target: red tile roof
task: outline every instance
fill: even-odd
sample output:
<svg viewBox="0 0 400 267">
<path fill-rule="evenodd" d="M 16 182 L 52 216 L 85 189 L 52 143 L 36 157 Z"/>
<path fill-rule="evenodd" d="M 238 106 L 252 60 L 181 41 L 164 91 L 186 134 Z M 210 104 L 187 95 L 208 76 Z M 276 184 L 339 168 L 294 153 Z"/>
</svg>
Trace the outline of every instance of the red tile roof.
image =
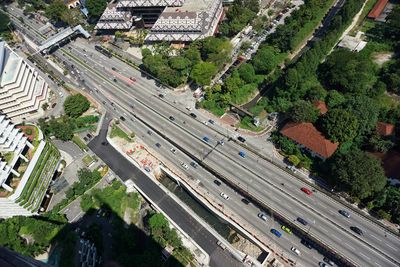
<svg viewBox="0 0 400 267">
<path fill-rule="evenodd" d="M 373 19 L 375 19 L 380 16 L 380 15 L 383 11 L 385 7 L 388 2 L 388 0 L 378 0 L 378 1 L 373 8 L 369 13 L 367 17 Z"/>
<path fill-rule="evenodd" d="M 326 106 L 325 102 L 319 100 L 314 102 L 314 106 L 318 109 L 319 109 L 321 114 L 325 114 L 328 110 L 327 106 Z"/>
<path fill-rule="evenodd" d="M 388 136 L 393 134 L 394 132 L 395 126 L 392 124 L 381 122 L 377 122 L 377 126 L 376 129 L 379 135 L 384 136 Z"/>
<path fill-rule="evenodd" d="M 295 123 L 291 122 L 286 124 L 282 129 L 280 133 L 285 136 L 304 146 L 324 158 L 328 158 L 335 152 L 338 147 L 338 143 L 333 143 L 329 140 L 324 137 L 322 133 L 317 130 L 312 123 Z"/>
</svg>

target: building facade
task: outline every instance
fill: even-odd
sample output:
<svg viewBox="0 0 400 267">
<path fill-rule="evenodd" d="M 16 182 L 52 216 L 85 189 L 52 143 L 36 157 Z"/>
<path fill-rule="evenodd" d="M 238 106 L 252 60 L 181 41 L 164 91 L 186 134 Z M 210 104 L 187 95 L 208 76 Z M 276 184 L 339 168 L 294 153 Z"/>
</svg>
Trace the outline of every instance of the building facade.
<svg viewBox="0 0 400 267">
<path fill-rule="evenodd" d="M 218 24 L 223 15 L 222 0 L 119 0 L 110 4 L 104 12 L 96 26 L 96 30 L 129 30 L 135 27 L 139 27 L 143 26 L 151 30 L 145 39 L 150 42 L 162 41 L 177 42 L 188 42 L 214 35 L 217 29 Z"/>
<path fill-rule="evenodd" d="M 15 121 L 21 120 L 26 115 L 44 112 L 40 108 L 47 98 L 49 89 L 48 85 L 35 69 L 31 66 L 21 57 L 10 48 L 4 41 L 0 41 L 0 113 L 4 114 Z"/>
<path fill-rule="evenodd" d="M 36 146 L 32 144 L 20 129 L 15 126 L 5 115 L 0 115 L 0 218 L 5 218 L 17 215 L 28 216 L 37 213 L 44 198 L 47 190 L 60 160 L 60 153 L 51 143 L 44 140 L 43 135 L 39 129 L 33 126 L 31 128 L 36 129 L 34 135 Z"/>
</svg>

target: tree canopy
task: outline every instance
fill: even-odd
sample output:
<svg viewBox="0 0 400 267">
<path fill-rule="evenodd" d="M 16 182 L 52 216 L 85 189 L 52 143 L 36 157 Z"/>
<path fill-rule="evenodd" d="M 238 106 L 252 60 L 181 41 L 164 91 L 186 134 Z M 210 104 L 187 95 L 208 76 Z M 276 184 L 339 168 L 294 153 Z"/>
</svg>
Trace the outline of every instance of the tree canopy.
<svg viewBox="0 0 400 267">
<path fill-rule="evenodd" d="M 328 89 L 334 89 L 346 93 L 365 94 L 369 91 L 376 80 L 375 66 L 371 59 L 365 57 L 361 57 L 358 53 L 350 51 L 346 49 L 339 49 L 331 54 L 321 66 L 319 72 L 320 80 L 325 83 Z"/>
<path fill-rule="evenodd" d="M 358 135 L 358 131 L 359 123 L 357 119 L 354 115 L 347 111 L 342 109 L 331 109 L 322 117 L 321 122 L 321 126 L 323 131 L 328 138 L 334 142 L 339 142 L 341 143 L 350 141 L 354 139 Z"/>
<path fill-rule="evenodd" d="M 68 96 L 65 101 L 64 104 L 64 110 L 67 115 L 73 118 L 79 117 L 81 115 L 90 108 L 90 103 L 86 97 L 81 94 L 75 94 L 77 95 Z"/>
<path fill-rule="evenodd" d="M 212 63 L 208 62 L 202 62 L 197 64 L 193 67 L 193 68 L 190 74 L 190 78 L 197 84 L 202 86 L 210 84 L 211 80 L 211 78 L 215 75 L 217 71 L 217 67 Z"/>
<path fill-rule="evenodd" d="M 93 17 L 98 18 L 101 16 L 105 9 L 107 5 L 107 0 L 86 0 L 86 1 L 85 5 L 89 12 L 89 15 Z"/>
<path fill-rule="evenodd" d="M 346 154 L 340 154 L 335 156 L 335 160 L 331 162 L 330 168 L 332 177 L 335 177 L 337 185 L 343 189 L 349 191 L 350 194 L 360 199 L 364 199 L 373 196 L 382 190 L 386 184 L 387 179 L 385 176 L 384 171 L 379 160 L 364 152 L 357 149 L 353 149 Z"/>
<path fill-rule="evenodd" d="M 257 73 L 267 74 L 270 72 L 279 64 L 280 60 L 279 54 L 276 49 L 270 46 L 262 46 L 257 52 L 252 61 L 253 61 L 253 65 Z"/>
<path fill-rule="evenodd" d="M 296 102 L 290 110 L 289 115 L 293 121 L 298 122 L 309 122 L 313 123 L 317 121 L 318 118 L 320 113 L 318 109 L 311 103 L 307 101 L 306 101 L 301 100 Z"/>
</svg>

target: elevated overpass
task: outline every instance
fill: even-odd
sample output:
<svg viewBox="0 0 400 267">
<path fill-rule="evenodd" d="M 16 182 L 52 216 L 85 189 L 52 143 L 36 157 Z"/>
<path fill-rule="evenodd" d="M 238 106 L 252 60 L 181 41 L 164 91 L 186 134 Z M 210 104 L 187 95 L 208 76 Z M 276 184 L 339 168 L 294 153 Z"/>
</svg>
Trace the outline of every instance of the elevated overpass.
<svg viewBox="0 0 400 267">
<path fill-rule="evenodd" d="M 72 37 L 78 34 L 82 35 L 86 38 L 90 38 L 90 34 L 80 25 L 78 25 L 73 28 L 69 27 L 68 27 L 62 30 L 56 34 L 52 36 L 46 40 L 39 46 L 38 51 L 39 52 L 47 53 L 50 49 L 56 45 L 58 45 L 63 41 L 68 38 Z"/>
</svg>

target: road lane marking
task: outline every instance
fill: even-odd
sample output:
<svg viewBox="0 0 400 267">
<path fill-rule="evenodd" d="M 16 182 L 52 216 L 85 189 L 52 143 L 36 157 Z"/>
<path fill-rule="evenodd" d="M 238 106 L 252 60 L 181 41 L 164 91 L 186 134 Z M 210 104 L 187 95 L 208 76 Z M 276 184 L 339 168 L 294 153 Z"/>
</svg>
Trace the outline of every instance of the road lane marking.
<svg viewBox="0 0 400 267">
<path fill-rule="evenodd" d="M 340 241 L 341 241 L 343 240 L 335 235 L 337 234 L 332 233 L 331 232 L 331 236 Z"/>
<path fill-rule="evenodd" d="M 360 251 L 359 253 L 360 255 L 369 260 L 370 260 L 370 258 L 362 253 Z"/>
<path fill-rule="evenodd" d="M 398 249 L 391 246 L 391 245 L 388 244 L 386 245 L 396 251 L 398 251 Z"/>
<path fill-rule="evenodd" d="M 377 240 L 381 242 L 382 240 L 376 237 L 375 235 L 371 234 L 370 235 L 370 236 Z"/>
<path fill-rule="evenodd" d="M 375 262 L 375 264 L 376 266 L 381 267 L 381 265 L 379 263 Z"/>
</svg>

